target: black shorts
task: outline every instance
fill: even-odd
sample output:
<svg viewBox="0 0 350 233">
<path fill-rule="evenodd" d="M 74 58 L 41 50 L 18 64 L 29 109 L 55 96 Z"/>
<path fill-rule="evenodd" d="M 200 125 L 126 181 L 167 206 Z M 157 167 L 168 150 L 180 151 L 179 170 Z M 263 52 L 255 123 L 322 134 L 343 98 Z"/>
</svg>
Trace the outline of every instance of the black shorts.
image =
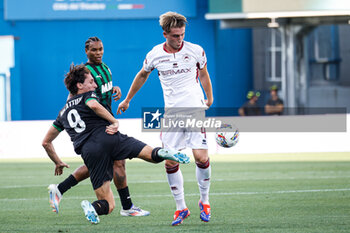
<svg viewBox="0 0 350 233">
<path fill-rule="evenodd" d="M 81 155 L 89 171 L 90 175 L 90 179 L 94 190 L 102 186 L 104 182 L 112 180 L 113 176 L 113 160 L 123 160 L 127 158 L 131 159 L 137 157 L 146 144 L 136 139 L 123 134 L 119 132 L 113 135 L 110 135 L 105 132 L 105 127 L 101 127 L 94 132 L 84 143 L 84 144 L 81 148 Z"/>
</svg>

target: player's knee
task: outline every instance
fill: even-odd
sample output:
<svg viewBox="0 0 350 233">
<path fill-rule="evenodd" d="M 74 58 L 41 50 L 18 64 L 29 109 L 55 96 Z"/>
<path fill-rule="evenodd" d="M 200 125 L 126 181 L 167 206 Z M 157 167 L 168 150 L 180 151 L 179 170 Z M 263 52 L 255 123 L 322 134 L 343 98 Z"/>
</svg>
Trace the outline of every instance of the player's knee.
<svg viewBox="0 0 350 233">
<path fill-rule="evenodd" d="M 179 170 L 179 165 L 178 163 L 174 165 L 165 165 L 166 173 L 170 174 L 175 173 Z"/>
<path fill-rule="evenodd" d="M 201 158 L 197 158 L 196 161 L 195 159 L 196 163 L 200 164 L 204 164 L 208 162 L 209 158 L 207 157 L 199 157 Z"/>
<path fill-rule="evenodd" d="M 109 209 L 108 214 L 109 214 L 114 210 L 115 206 L 115 202 L 110 203 L 112 202 L 108 202 L 109 204 Z"/>
<path fill-rule="evenodd" d="M 115 160 L 113 166 L 115 171 L 117 169 L 121 169 L 125 170 L 125 160 Z"/>
<path fill-rule="evenodd" d="M 174 167 L 178 165 L 178 163 L 174 161 L 170 160 L 165 160 L 165 167 Z"/>
<path fill-rule="evenodd" d="M 201 159 L 195 161 L 197 162 L 195 162 L 197 167 L 204 169 L 209 167 L 210 163 L 210 162 L 209 158 L 205 158 Z"/>
<path fill-rule="evenodd" d="M 86 165 L 83 165 L 81 166 L 74 171 L 72 175 L 73 175 L 75 179 L 79 182 L 89 177 L 89 173 L 88 169 Z"/>
</svg>

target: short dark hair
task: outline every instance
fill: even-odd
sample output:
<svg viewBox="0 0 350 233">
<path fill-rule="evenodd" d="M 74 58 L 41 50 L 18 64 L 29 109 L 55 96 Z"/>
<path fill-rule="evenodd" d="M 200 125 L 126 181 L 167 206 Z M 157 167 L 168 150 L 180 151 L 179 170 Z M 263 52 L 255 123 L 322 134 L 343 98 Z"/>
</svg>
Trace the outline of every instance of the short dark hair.
<svg viewBox="0 0 350 233">
<path fill-rule="evenodd" d="M 73 63 L 72 63 L 69 71 L 65 76 L 64 82 L 66 87 L 72 95 L 76 95 L 78 91 L 77 83 L 84 83 L 84 82 L 86 78 L 85 74 L 89 74 L 90 72 L 88 68 L 83 64 L 77 65 L 75 67 Z"/>
<path fill-rule="evenodd" d="M 97 37 L 89 37 L 85 43 L 85 49 L 89 49 L 89 46 L 91 42 L 95 42 L 102 41 Z"/>
</svg>

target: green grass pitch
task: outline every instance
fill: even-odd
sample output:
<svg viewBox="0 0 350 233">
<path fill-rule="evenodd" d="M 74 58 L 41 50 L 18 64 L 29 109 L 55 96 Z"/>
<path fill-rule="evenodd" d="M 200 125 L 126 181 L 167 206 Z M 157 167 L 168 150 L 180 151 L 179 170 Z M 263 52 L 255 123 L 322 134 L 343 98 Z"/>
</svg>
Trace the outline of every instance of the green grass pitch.
<svg viewBox="0 0 350 233">
<path fill-rule="evenodd" d="M 44 159 L 30 160 L 0 160 L 0 232 L 131 232 L 269 232 L 350 232 L 350 153 L 308 153 L 303 154 L 255 155 L 211 155 L 212 175 L 210 197 L 212 212 L 212 220 L 208 223 L 200 222 L 198 205 L 199 195 L 195 174 L 195 163 L 180 166 L 184 176 L 186 201 L 192 215 L 180 225 L 175 227 L 170 226 L 175 209 L 175 205 L 168 186 L 163 164 L 155 165 L 140 161 L 127 161 L 128 184 L 134 204 L 150 211 L 151 215 L 147 217 L 123 217 L 119 215 L 120 203 L 115 187 L 112 188 L 116 198 L 116 208 L 109 216 L 100 216 L 101 222 L 97 225 L 91 225 L 84 217 L 80 202 L 85 199 L 92 201 L 96 199 L 89 180 L 83 182 L 65 193 L 60 205 L 60 214 L 52 213 L 48 200 L 47 186 L 51 183 L 59 183 L 81 164 L 80 159 L 66 160 L 71 166 L 61 177 L 54 177 L 54 163 Z"/>
</svg>

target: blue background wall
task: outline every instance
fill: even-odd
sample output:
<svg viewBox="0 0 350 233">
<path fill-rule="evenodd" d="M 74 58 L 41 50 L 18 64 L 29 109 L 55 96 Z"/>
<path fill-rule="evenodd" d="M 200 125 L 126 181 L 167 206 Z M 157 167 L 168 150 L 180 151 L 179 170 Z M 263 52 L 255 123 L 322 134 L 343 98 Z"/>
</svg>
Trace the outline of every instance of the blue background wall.
<svg viewBox="0 0 350 233">
<path fill-rule="evenodd" d="M 18 38 L 15 43 L 16 65 L 12 71 L 11 84 L 12 106 L 12 120 L 39 120 L 54 119 L 66 100 L 68 93 L 63 83 L 64 74 L 68 71 L 69 65 L 73 62 L 77 64 L 86 62 L 86 55 L 84 51 L 84 43 L 89 36 L 97 36 L 102 39 L 105 48 L 104 61 L 112 70 L 114 85 L 120 86 L 125 97 L 135 75 L 141 68 L 145 55 L 154 45 L 165 42 L 157 19 L 129 20 L 90 20 L 58 21 L 18 21 L 14 22 L 4 21 L 3 8 L 3 0 L 0 0 L 0 35 L 12 35 Z M 204 0 L 197 0 L 197 16 L 193 18 L 188 18 L 189 24 L 186 29 L 185 40 L 199 44 L 205 49 L 208 59 L 208 69 L 212 79 L 214 96 L 214 107 L 238 107 L 243 103 L 246 91 L 252 87 L 252 54 L 251 31 L 247 29 L 221 30 L 217 22 L 204 20 L 204 14 L 208 12 L 208 3 Z M 141 107 L 163 107 L 163 97 L 156 70 L 134 98 L 128 111 L 124 113 L 121 117 L 136 118 L 141 117 Z M 116 112 L 118 102 L 112 106 Z"/>
</svg>

